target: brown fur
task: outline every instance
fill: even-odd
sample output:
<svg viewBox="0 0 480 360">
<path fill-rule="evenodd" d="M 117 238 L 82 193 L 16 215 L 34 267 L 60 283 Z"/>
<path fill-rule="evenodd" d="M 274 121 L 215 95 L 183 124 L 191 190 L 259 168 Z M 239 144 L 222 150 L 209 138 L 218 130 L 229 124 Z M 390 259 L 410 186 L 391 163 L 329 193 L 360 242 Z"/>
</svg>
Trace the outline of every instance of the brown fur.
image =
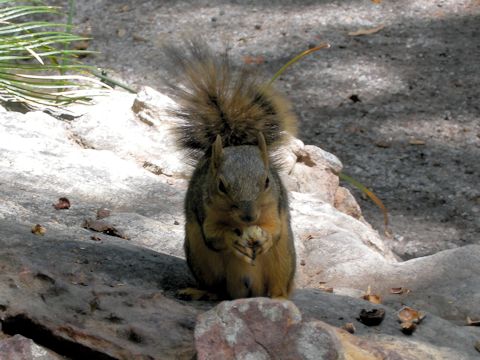
<svg viewBox="0 0 480 360">
<path fill-rule="evenodd" d="M 214 56 L 206 45 L 199 40 L 187 42 L 182 48 L 171 47 L 167 48 L 167 53 L 170 59 L 177 77 L 175 85 L 171 84 L 172 95 L 180 106 L 172 111 L 174 115 L 185 120 L 184 124 L 178 128 L 178 132 L 182 146 L 189 149 L 207 152 L 219 134 L 222 139 L 223 146 L 248 145 L 256 145 L 258 132 L 262 132 L 269 147 L 281 146 L 285 132 L 295 135 L 296 131 L 296 120 L 291 110 L 290 103 L 272 88 L 259 80 L 259 76 L 253 72 L 251 68 L 244 67 L 238 68 L 234 67 L 227 56 Z"/>
<path fill-rule="evenodd" d="M 185 203 L 186 223 L 185 249 L 187 262 L 201 289 L 185 289 L 179 293 L 188 298 L 235 298 L 255 296 L 288 297 L 292 289 L 295 270 L 295 251 L 290 223 L 287 193 L 269 154 L 272 148 L 281 145 L 285 131 L 293 131 L 295 122 L 288 103 L 270 88 L 260 85 L 256 77 L 245 69 L 234 70 L 226 57 L 215 58 L 200 43 L 191 43 L 181 50 L 173 50 L 171 57 L 176 60 L 181 83 L 173 89 L 180 106 L 174 113 L 186 121 L 178 130 L 182 147 L 202 153 L 190 182 Z"/>
</svg>

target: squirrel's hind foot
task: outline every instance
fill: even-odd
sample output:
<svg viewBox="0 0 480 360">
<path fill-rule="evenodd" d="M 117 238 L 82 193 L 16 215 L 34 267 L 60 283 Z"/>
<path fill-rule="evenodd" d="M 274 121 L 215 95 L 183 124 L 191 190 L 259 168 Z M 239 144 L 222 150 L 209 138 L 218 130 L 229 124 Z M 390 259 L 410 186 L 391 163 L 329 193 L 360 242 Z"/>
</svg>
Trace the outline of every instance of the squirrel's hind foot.
<svg viewBox="0 0 480 360">
<path fill-rule="evenodd" d="M 201 289 L 189 287 L 189 288 L 182 289 L 177 291 L 176 296 L 178 298 L 182 300 L 197 300 L 216 301 L 220 299 L 218 295 Z"/>
</svg>

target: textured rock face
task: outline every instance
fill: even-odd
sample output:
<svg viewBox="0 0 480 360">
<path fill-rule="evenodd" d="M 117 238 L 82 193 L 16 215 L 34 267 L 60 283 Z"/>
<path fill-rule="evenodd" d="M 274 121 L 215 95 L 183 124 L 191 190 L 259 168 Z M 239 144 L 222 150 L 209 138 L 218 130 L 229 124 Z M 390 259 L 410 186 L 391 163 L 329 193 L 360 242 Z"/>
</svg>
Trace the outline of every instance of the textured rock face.
<svg viewBox="0 0 480 360">
<path fill-rule="evenodd" d="M 342 296 L 312 289 L 303 289 L 296 292 L 292 300 L 300 310 L 305 322 L 318 319 L 336 327 L 342 327 L 347 323 L 353 323 L 355 327 L 355 336 L 368 342 L 383 347 L 383 344 L 394 343 L 401 354 L 402 348 L 410 348 L 429 349 L 427 354 L 437 354 L 436 357 L 425 357 L 425 359 L 474 359 L 478 356 L 474 346 L 476 340 L 480 334 L 479 328 L 464 326 L 464 322 L 458 326 L 431 313 L 427 313 L 426 317 L 418 326 L 412 335 L 405 335 L 401 332 L 397 314 L 402 306 L 398 304 L 389 306 L 373 304 L 356 297 Z M 358 321 L 359 314 L 362 309 L 370 310 L 376 308 L 385 309 L 385 319 L 377 326 L 367 326 Z"/>
<path fill-rule="evenodd" d="M 299 310 L 290 301 L 274 301 L 257 297 L 256 299 L 243 299 L 231 302 L 224 302 L 213 309 L 200 315 L 195 330 L 195 342 L 199 360 L 212 359 L 297 359 L 339 359 L 335 341 L 328 332 L 312 323 L 304 323 Z M 214 355 L 211 350 L 215 349 Z"/>
<path fill-rule="evenodd" d="M 16 335 L 8 339 L 0 340 L 0 359 L 11 360 L 60 360 L 63 358 L 57 355 L 50 351 L 36 344 L 30 339 L 24 337 L 20 335 Z"/>
<path fill-rule="evenodd" d="M 224 302 L 213 309 L 200 315 L 195 330 L 195 341 L 198 359 L 283 359 L 287 360 L 302 359 L 309 360 L 319 359 L 326 360 L 349 359 L 375 360 L 386 359 L 413 360 L 468 359 L 468 355 L 460 351 L 437 349 L 433 346 L 420 342 L 403 339 L 397 339 L 391 336 L 379 336 L 367 338 L 359 338 L 319 320 L 303 320 L 299 309 L 290 301 L 256 298 L 254 299 L 242 299 L 230 302 Z"/>
<path fill-rule="evenodd" d="M 183 199 L 190 167 L 182 161 L 183 155 L 175 150 L 170 130 L 175 121 L 164 113 L 169 99 L 147 88 L 138 96 L 116 92 L 93 107 L 76 107 L 78 117 L 66 122 L 38 112 L 22 114 L 0 110 L 0 317 L 3 332 L 9 335 L 22 334 L 62 355 L 77 358 L 97 356 L 107 359 L 191 359 L 194 354 L 194 329 L 197 316 L 217 304 L 179 301 L 174 295 L 176 290 L 194 284 L 183 260 Z M 285 160 L 283 178 L 290 192 L 292 221 L 297 251 L 297 291 L 293 298 L 300 311 L 291 303 L 264 300 L 226 303 L 203 315 L 196 331 L 198 354 L 208 353 L 207 329 L 210 319 L 240 324 L 241 343 L 266 356 L 282 349 L 282 354 L 309 358 L 309 348 L 317 355 L 345 357 L 350 348 L 358 350 L 357 358 L 377 359 L 400 346 L 433 359 L 474 358 L 479 355 L 473 345 L 480 336 L 479 328 L 463 326 L 466 316 L 480 318 L 480 246 L 471 246 L 401 263 L 396 261 L 379 235 L 363 220 L 357 204 L 348 191 L 339 186 L 337 174 L 341 169 L 341 162 L 333 155 L 292 138 L 282 154 Z M 340 295 L 361 296 L 370 284 L 374 293 L 382 294 L 387 316 L 385 324 L 372 332 L 356 321 L 359 310 L 371 305 L 365 301 Z M 410 339 L 398 330 L 394 314 L 404 303 L 428 313 L 428 317 Z M 342 326 L 339 317 L 355 323 L 359 334 L 348 336 L 326 325 Z M 67 197 L 72 205 L 69 209 L 57 210 L 52 206 L 61 197 Z M 103 233 L 85 226 L 85 219 L 91 222 L 101 216 Z M 401 295 L 390 294 L 392 287 L 407 287 L 411 293 Z M 37 223 L 46 229 L 45 235 L 33 235 L 30 230 Z M 283 339 L 289 348 L 275 345 L 283 330 L 291 336 Z M 263 317 L 269 309 L 280 314 L 279 321 Z M 334 294 L 326 294 L 314 288 L 332 287 Z M 267 334 L 261 325 L 269 320 L 272 328 Z M 406 351 L 401 359 L 418 359 Z M 218 326 L 216 335 L 232 329 Z M 222 342 L 225 351 L 234 351 Z M 220 345 L 209 349 L 215 354 Z"/>
<path fill-rule="evenodd" d="M 32 235 L 29 227 L 0 220 L 0 262 L 2 270 L 0 277 L 0 316 L 3 331 L 12 334 L 18 332 L 50 345 L 57 352 L 76 359 L 101 358 L 127 359 L 172 358 L 190 359 L 193 355 L 193 328 L 198 310 L 175 301 L 172 295 L 177 287 L 185 287 L 192 284 L 185 263 L 180 259 L 133 246 L 123 239 L 108 238 L 100 241 L 91 240 L 90 235 L 80 232 L 71 235 L 68 231 L 51 231 L 42 236 Z"/>
</svg>

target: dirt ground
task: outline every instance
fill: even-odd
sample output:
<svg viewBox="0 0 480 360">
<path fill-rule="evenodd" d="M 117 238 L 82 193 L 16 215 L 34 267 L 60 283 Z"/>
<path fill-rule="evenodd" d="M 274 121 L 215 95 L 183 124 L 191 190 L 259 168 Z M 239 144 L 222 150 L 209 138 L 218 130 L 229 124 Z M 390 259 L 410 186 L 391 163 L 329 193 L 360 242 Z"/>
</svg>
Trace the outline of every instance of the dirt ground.
<svg viewBox="0 0 480 360">
<path fill-rule="evenodd" d="M 165 41 L 180 41 L 182 37 L 200 34 L 218 51 L 228 48 L 237 64 L 248 62 L 264 71 L 267 79 L 292 57 L 315 44 L 328 41 L 332 47 L 311 55 L 292 67 L 277 81 L 277 85 L 292 101 L 300 122 L 300 137 L 307 143 L 317 145 L 337 155 L 343 162 L 345 172 L 373 190 L 389 209 L 393 236 L 389 241 L 395 252 L 405 259 L 430 254 L 448 248 L 480 242 L 480 0 L 427 0 L 261 1 L 179 1 L 87 0 L 77 2 L 76 22 L 79 30 L 93 36 L 89 49 L 101 51 L 96 55 L 87 57 L 86 61 L 107 70 L 108 74 L 136 88 L 145 84 L 161 90 L 165 71 L 162 67 L 161 49 Z M 367 220 L 382 232 L 382 215 L 377 207 L 354 190 Z M 378 32 L 354 37 L 350 32 L 373 29 Z"/>
</svg>

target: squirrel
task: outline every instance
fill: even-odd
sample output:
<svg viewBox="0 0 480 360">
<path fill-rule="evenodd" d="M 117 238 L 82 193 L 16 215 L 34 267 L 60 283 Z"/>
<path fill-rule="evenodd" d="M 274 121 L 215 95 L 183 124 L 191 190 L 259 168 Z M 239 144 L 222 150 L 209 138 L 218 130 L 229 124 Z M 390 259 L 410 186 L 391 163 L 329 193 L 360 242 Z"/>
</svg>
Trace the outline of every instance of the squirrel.
<svg viewBox="0 0 480 360">
<path fill-rule="evenodd" d="M 181 121 L 176 130 L 181 148 L 186 150 L 195 163 L 195 169 L 189 183 L 184 205 L 186 219 L 184 247 L 187 263 L 199 287 L 180 290 L 177 294 L 184 299 L 231 299 L 262 296 L 276 298 L 288 298 L 292 290 L 296 264 L 294 241 L 290 223 L 289 204 L 286 190 L 279 176 L 279 161 L 271 154 L 284 143 L 287 133 L 295 134 L 296 121 L 288 101 L 260 80 L 259 76 L 246 67 L 234 68 L 227 54 L 216 56 L 206 44 L 198 41 L 191 41 L 181 48 L 169 47 L 167 53 L 179 78 L 175 84 L 170 83 L 171 94 L 179 106 L 170 111 Z"/>
</svg>

